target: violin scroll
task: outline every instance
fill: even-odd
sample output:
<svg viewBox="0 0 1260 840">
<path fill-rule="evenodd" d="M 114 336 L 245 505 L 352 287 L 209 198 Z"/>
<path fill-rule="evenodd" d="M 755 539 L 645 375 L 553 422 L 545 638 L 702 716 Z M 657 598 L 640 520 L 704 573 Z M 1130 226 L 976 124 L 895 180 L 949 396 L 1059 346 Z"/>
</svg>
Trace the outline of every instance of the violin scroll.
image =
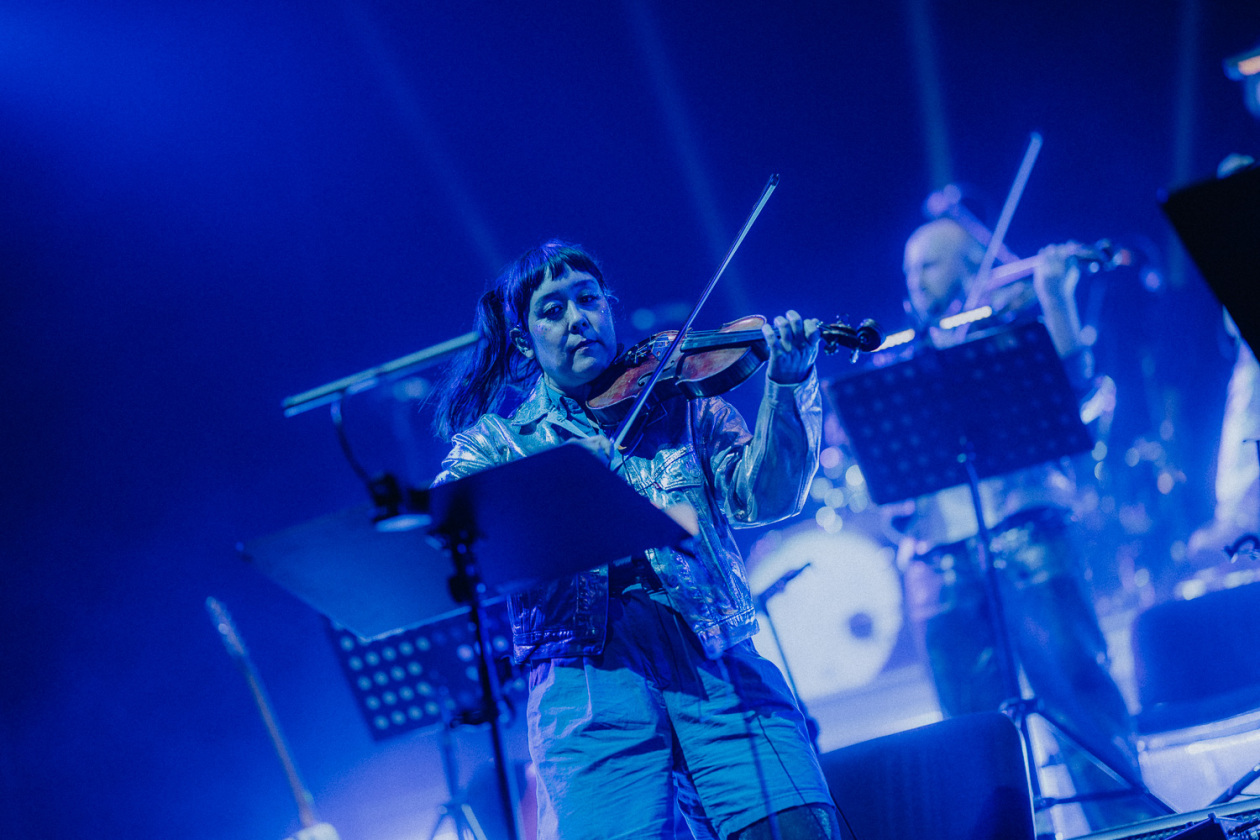
<svg viewBox="0 0 1260 840">
<path fill-rule="evenodd" d="M 883 340 L 882 332 L 878 324 L 872 319 L 864 319 L 856 330 L 840 319 L 834 324 L 821 324 L 819 329 L 822 337 L 822 350 L 828 353 L 834 353 L 842 348 L 854 351 L 855 355 L 859 352 L 870 352 L 879 347 Z"/>
<path fill-rule="evenodd" d="M 1133 254 L 1126 249 L 1116 247 L 1109 239 L 1100 239 L 1092 246 L 1083 246 L 1075 249 L 1072 255 L 1078 262 L 1084 265 L 1091 272 L 1111 270 L 1120 266 L 1133 265 L 1134 261 Z"/>
</svg>

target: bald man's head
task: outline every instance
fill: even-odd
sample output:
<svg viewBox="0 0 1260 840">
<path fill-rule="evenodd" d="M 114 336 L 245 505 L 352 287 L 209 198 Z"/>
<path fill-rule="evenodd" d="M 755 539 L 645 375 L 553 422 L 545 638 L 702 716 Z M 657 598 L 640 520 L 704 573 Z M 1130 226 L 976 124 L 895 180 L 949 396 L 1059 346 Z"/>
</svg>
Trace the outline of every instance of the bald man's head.
<svg viewBox="0 0 1260 840">
<path fill-rule="evenodd" d="M 937 219 L 918 228 L 907 240 L 903 265 L 911 307 L 918 318 L 925 323 L 932 323 L 960 308 L 983 257 L 984 250 L 976 240 L 956 222 L 950 219 Z"/>
</svg>

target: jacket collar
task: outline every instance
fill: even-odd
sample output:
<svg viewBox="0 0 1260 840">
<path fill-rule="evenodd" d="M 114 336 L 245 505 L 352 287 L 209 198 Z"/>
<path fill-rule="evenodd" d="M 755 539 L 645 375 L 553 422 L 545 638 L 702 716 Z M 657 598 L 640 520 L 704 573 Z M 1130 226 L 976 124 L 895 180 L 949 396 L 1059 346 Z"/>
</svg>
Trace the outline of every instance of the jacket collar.
<svg viewBox="0 0 1260 840">
<path fill-rule="evenodd" d="M 531 424 L 538 421 L 552 410 L 550 395 L 550 389 L 546 386 L 545 377 L 540 375 L 535 381 L 528 396 L 513 412 L 508 422 L 513 426 L 519 427 Z"/>
<path fill-rule="evenodd" d="M 572 408 L 567 404 L 573 402 L 561 394 L 548 384 L 544 376 L 538 376 L 529 394 L 510 416 L 509 423 L 515 427 L 523 427 L 547 418 L 557 422 L 568 419 L 576 406 L 574 402 Z"/>
</svg>

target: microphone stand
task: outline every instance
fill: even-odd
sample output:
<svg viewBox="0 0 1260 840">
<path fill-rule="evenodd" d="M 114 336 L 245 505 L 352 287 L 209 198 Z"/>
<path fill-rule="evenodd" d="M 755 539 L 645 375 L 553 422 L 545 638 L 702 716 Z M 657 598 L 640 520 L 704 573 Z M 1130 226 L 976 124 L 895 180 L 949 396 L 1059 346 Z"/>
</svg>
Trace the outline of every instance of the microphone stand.
<svg viewBox="0 0 1260 840">
<path fill-rule="evenodd" d="M 322 405 L 336 402 L 347 396 L 376 387 L 384 381 L 400 377 L 436 363 L 475 344 L 479 337 L 476 332 L 470 332 L 408 355 L 286 398 L 281 402 L 285 417 L 291 417 Z"/>
<path fill-rule="evenodd" d="M 810 739 L 817 754 L 821 754 L 819 739 L 820 729 L 816 719 L 810 715 L 803 700 L 800 695 L 787 659 L 787 655 L 767 606 L 769 600 L 783 591 L 787 584 L 812 564 L 807 562 L 803 565 L 784 574 L 754 598 L 757 610 L 766 617 L 766 622 L 783 664 L 783 672 L 798 706 L 805 720 Z"/>
</svg>

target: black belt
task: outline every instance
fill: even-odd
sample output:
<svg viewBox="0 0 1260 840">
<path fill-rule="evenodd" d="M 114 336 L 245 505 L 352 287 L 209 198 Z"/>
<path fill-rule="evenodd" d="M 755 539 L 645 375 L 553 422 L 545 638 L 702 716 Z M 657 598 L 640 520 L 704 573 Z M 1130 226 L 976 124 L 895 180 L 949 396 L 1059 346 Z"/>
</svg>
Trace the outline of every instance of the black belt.
<svg viewBox="0 0 1260 840">
<path fill-rule="evenodd" d="M 647 559 L 642 556 L 619 561 L 609 565 L 609 593 L 617 595 L 637 587 L 649 592 L 657 592 L 664 591 L 664 587 Z"/>
</svg>

